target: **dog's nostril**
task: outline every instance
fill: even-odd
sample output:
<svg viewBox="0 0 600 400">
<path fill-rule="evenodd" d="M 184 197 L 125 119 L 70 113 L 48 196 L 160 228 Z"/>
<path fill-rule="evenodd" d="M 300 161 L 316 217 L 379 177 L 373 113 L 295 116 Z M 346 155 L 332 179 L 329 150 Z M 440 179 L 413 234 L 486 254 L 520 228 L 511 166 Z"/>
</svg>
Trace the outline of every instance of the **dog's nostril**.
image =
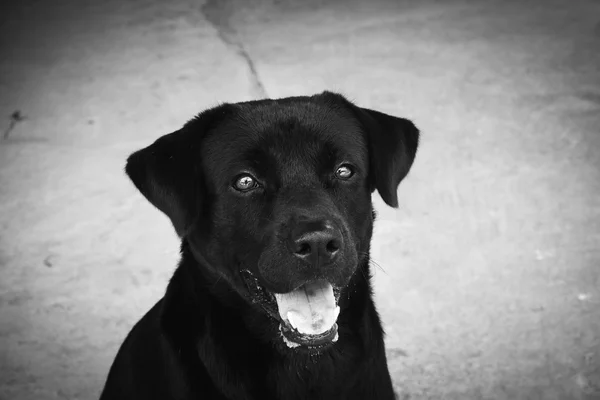
<svg viewBox="0 0 600 400">
<path fill-rule="evenodd" d="M 300 243 L 296 251 L 297 254 L 300 255 L 307 255 L 311 253 L 311 245 L 305 242 L 304 243 Z"/>
<path fill-rule="evenodd" d="M 339 241 L 335 239 L 331 240 L 326 244 L 326 251 L 330 253 L 334 253 L 339 250 L 340 246 Z"/>
<path fill-rule="evenodd" d="M 294 256 L 317 267 L 330 264 L 340 254 L 343 247 L 343 239 L 339 233 L 334 229 L 330 229 L 324 230 L 320 229 L 318 230 L 310 230 L 303 232 L 299 235 L 293 235 L 289 244 L 289 249 Z"/>
</svg>

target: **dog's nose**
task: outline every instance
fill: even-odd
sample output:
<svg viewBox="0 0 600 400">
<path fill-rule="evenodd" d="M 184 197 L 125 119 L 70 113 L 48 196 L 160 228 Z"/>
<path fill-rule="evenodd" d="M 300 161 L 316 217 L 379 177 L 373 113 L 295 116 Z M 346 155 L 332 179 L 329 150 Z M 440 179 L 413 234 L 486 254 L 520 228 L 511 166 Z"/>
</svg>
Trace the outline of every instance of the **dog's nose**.
<svg viewBox="0 0 600 400">
<path fill-rule="evenodd" d="M 316 267 L 323 266 L 333 262 L 339 253 L 342 245 L 342 235 L 331 223 L 325 222 L 323 223 L 305 223 L 298 226 L 293 235 L 292 240 L 292 249 L 295 256 L 307 262 Z"/>
</svg>

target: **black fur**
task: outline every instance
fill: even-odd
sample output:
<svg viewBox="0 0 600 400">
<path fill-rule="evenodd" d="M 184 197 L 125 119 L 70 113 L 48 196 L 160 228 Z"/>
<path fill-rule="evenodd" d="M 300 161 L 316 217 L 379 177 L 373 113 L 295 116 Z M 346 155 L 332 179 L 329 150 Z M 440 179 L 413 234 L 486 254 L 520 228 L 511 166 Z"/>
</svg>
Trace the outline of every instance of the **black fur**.
<svg viewBox="0 0 600 400">
<path fill-rule="evenodd" d="M 370 195 L 376 188 L 388 206 L 397 207 L 397 186 L 410 170 L 418 145 L 419 131 L 410 121 L 355 106 L 340 95 L 326 91 L 319 95 L 221 105 L 202 113 L 179 130 L 130 155 L 125 171 L 142 194 L 170 218 L 181 240 L 181 260 L 162 298 L 134 327 L 119 350 L 100 399 L 394 399 L 394 395 L 386 361 L 383 330 L 372 299 L 369 264 L 369 252 L 374 216 Z M 279 323 L 268 300 L 253 292 L 242 274 L 254 275 L 265 293 L 285 293 L 313 279 L 326 279 L 339 290 L 339 341 L 321 349 L 287 348 L 279 334 Z M 295 258 L 287 246 L 289 233 L 307 219 L 332 222 L 343 243 L 335 262 L 327 265 L 308 265 Z M 243 194 L 232 187 L 239 173 L 252 173 L 262 186 Z M 333 175 L 341 162 L 351 163 L 356 173 L 349 180 L 340 180 Z"/>
</svg>

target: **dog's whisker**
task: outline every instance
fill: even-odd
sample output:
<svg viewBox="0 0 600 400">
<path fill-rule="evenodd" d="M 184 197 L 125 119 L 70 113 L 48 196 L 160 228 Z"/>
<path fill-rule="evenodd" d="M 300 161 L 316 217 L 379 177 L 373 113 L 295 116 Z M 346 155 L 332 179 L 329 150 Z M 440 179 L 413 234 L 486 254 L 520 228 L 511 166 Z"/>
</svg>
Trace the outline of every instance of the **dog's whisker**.
<svg viewBox="0 0 600 400">
<path fill-rule="evenodd" d="M 389 275 L 385 270 L 382 265 L 371 256 L 370 253 L 366 252 L 362 251 L 364 252 L 358 252 L 358 254 L 359 256 L 368 257 L 370 262 L 371 263 L 384 273 L 387 275 Z"/>
<path fill-rule="evenodd" d="M 358 268 L 366 281 L 370 280 L 369 279 L 367 275 L 364 270 L 363 266 L 361 265 L 359 265 Z"/>
<path fill-rule="evenodd" d="M 389 275 L 381 265 L 376 261 L 372 259 L 371 258 L 370 262 L 374 265 L 385 274 L 389 276 Z"/>
<path fill-rule="evenodd" d="M 217 285 L 218 284 L 222 277 L 223 276 L 219 275 L 214 283 L 212 288 L 214 289 Z"/>
</svg>

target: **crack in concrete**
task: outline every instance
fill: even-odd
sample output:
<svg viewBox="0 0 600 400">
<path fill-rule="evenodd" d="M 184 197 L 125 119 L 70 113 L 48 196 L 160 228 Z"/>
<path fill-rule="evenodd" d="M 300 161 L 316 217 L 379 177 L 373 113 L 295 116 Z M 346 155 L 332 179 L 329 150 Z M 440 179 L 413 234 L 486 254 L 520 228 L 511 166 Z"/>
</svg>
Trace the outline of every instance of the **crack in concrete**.
<svg viewBox="0 0 600 400">
<path fill-rule="evenodd" d="M 225 0 L 209 0 L 201 6 L 201 11 L 206 20 L 216 29 L 218 36 L 226 45 L 234 49 L 237 55 L 242 58 L 250 73 L 252 88 L 254 94 L 260 98 L 267 98 L 268 96 L 266 89 L 260 78 L 254 61 L 245 47 L 242 41 L 240 40 L 236 30 L 230 25 L 229 17 L 232 13 L 232 3 Z"/>
</svg>

